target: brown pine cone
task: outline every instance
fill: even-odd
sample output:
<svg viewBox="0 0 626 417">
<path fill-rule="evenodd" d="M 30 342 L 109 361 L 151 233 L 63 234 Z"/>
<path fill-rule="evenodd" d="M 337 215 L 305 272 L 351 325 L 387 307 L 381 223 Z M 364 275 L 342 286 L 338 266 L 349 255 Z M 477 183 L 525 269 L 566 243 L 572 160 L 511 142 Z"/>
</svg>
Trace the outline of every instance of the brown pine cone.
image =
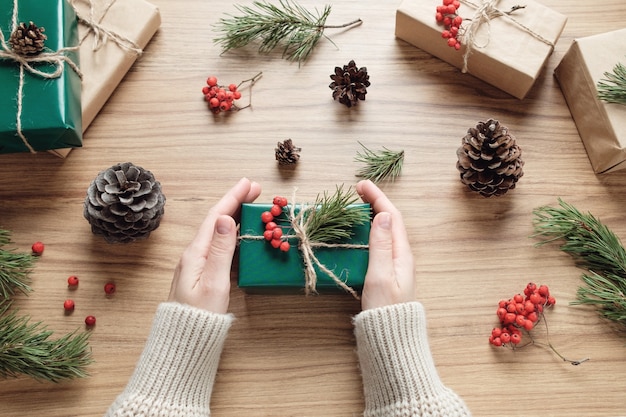
<svg viewBox="0 0 626 417">
<path fill-rule="evenodd" d="M 36 55 L 43 51 L 44 47 L 44 43 L 47 37 L 43 32 L 46 30 L 42 27 L 38 27 L 31 21 L 27 27 L 23 21 L 11 34 L 9 40 L 10 45 L 14 52 L 20 55 Z"/>
<path fill-rule="evenodd" d="M 285 141 L 277 143 L 277 147 L 275 149 L 275 155 L 276 159 L 280 165 L 292 165 L 298 162 L 300 155 L 301 148 L 294 146 L 292 139 L 286 139 Z"/>
<path fill-rule="evenodd" d="M 358 68 L 352 59 L 348 65 L 344 65 L 343 68 L 339 67 L 335 67 L 335 73 L 329 76 L 333 81 L 329 86 L 333 91 L 332 95 L 334 99 L 349 107 L 357 104 L 359 100 L 365 100 L 368 86 L 370 86 L 369 76 L 366 67 Z"/>
<path fill-rule="evenodd" d="M 510 189 L 515 188 L 516 183 L 523 175 L 523 168 L 524 162 L 521 157 L 522 153 L 521 149 L 516 143 L 515 137 L 509 133 L 508 127 L 503 126 L 496 120 L 490 119 L 485 122 L 479 122 L 476 127 L 470 128 L 462 141 L 462 145 L 457 151 L 458 160 L 457 167 L 460 173 L 461 181 L 471 189 L 486 197 L 503 195 Z"/>
</svg>

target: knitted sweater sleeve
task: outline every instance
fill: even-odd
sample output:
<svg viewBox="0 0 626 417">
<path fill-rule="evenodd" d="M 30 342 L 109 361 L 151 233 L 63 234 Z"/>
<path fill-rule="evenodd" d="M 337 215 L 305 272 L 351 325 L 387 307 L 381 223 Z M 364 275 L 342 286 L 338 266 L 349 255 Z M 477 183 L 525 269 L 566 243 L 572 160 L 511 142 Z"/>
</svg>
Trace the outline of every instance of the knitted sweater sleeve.
<svg viewBox="0 0 626 417">
<path fill-rule="evenodd" d="M 110 407 L 105 417 L 172 417 L 176 416 L 195 417 L 210 417 L 209 402 L 224 342 L 233 319 L 231 315 L 217 314 L 178 303 L 169 302 L 159 305 L 153 323 L 150 335 L 133 374 L 127 386 Z"/>
<path fill-rule="evenodd" d="M 438 375 L 428 344 L 425 315 L 423 306 L 417 302 L 392 305 L 364 311 L 355 316 L 354 321 L 358 355 L 362 373 L 365 401 L 364 417 L 412 417 L 416 416 L 445 417 L 470 416 L 470 412 L 460 397 L 442 383 Z"/>
</svg>

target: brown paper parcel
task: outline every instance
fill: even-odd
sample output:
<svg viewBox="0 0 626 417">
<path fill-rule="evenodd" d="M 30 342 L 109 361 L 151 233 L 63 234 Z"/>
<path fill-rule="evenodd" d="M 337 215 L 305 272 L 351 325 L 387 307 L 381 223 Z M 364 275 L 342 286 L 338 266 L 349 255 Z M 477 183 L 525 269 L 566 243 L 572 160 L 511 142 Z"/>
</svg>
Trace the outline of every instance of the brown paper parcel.
<svg viewBox="0 0 626 417">
<path fill-rule="evenodd" d="M 105 104 L 139 56 L 139 54 L 120 45 L 111 39 L 106 39 L 94 50 L 95 33 L 86 25 L 80 22 L 79 27 L 80 49 L 80 65 L 83 75 L 81 99 L 82 99 L 82 112 L 83 132 L 85 131 Z M 144 49 L 161 25 L 161 19 L 159 9 L 150 3 L 143 0 L 93 0 L 95 6 L 94 21 L 111 32 L 131 41 L 140 49 Z M 80 17 L 90 18 L 90 0 L 73 0 L 73 4 Z M 62 158 L 67 156 L 72 149 L 58 149 L 49 151 Z"/>
<path fill-rule="evenodd" d="M 606 173 L 626 168 L 626 105 L 603 102 L 597 98 L 597 82 L 605 78 L 604 73 L 613 71 L 616 64 L 626 62 L 626 28 L 617 31 L 576 39 L 572 44 L 555 70 L 554 74 L 559 83 L 572 115 L 594 171 L 598 173 Z"/>
<path fill-rule="evenodd" d="M 517 10 L 509 16 L 496 17 L 481 25 L 475 33 L 475 42 L 468 59 L 467 72 L 519 99 L 523 99 L 532 87 L 551 53 L 567 21 L 567 17 L 532 0 L 523 1 L 524 8 Z M 435 21 L 436 6 L 442 3 L 437 0 L 404 0 L 397 9 L 396 18 L 396 36 L 460 69 L 464 66 L 463 54 L 468 46 L 464 45 L 459 50 L 449 47 L 441 34 L 444 27 Z M 457 12 L 464 20 L 462 27 L 467 26 L 482 0 L 461 0 L 461 5 Z M 519 0 L 502 0 L 496 3 L 496 8 L 504 13 L 519 5 Z"/>
</svg>

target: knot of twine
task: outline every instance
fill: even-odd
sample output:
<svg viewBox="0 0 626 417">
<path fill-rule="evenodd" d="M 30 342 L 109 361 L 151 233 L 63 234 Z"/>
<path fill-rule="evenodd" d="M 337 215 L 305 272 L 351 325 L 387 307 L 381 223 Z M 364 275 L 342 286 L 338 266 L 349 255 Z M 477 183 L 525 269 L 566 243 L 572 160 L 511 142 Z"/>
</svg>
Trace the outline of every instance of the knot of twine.
<svg viewBox="0 0 626 417">
<path fill-rule="evenodd" d="M 94 36 L 92 49 L 94 52 L 99 50 L 109 39 L 116 43 L 121 48 L 139 55 L 143 53 L 142 49 L 132 40 L 118 33 L 106 28 L 103 24 L 100 23 L 116 0 L 110 0 L 104 8 L 99 18 L 96 17 L 96 6 L 94 0 L 88 0 L 89 4 L 89 15 L 85 16 L 75 7 L 75 0 L 72 0 L 72 5 L 74 8 L 79 22 L 87 26 L 88 31 L 79 43 L 82 44 L 89 34 L 93 33 Z"/>
<path fill-rule="evenodd" d="M 311 218 L 311 212 L 316 211 L 316 205 L 311 205 L 301 204 L 299 213 L 295 214 L 296 204 L 292 202 L 288 214 L 288 220 L 295 235 L 285 235 L 286 238 L 298 238 L 298 248 L 302 254 L 304 264 L 305 284 L 305 294 L 308 295 L 317 293 L 317 273 L 315 267 L 327 275 L 341 288 L 352 295 L 354 298 L 359 299 L 357 292 L 345 282 L 330 269 L 320 262 L 314 251 L 315 248 L 334 248 L 357 249 L 368 249 L 369 245 L 363 244 L 339 243 L 329 243 L 313 241 L 308 237 L 307 228 Z M 238 238 L 241 239 L 264 240 L 264 236 L 248 235 L 243 235 Z M 291 200 L 295 202 L 295 192 Z"/>
<path fill-rule="evenodd" d="M 463 65 L 462 72 L 466 73 L 468 69 L 468 63 L 469 57 L 475 47 L 482 48 L 487 46 L 491 36 L 489 31 L 485 44 L 479 45 L 477 41 L 477 31 L 485 22 L 490 29 L 490 20 L 500 17 L 505 17 L 511 22 L 524 31 L 536 39 L 549 46 L 554 49 L 555 43 L 545 38 L 511 16 L 511 13 L 519 9 L 525 8 L 525 6 L 514 6 L 508 11 L 502 11 L 495 6 L 501 0 L 485 0 L 479 5 L 469 0 L 459 0 L 463 3 L 476 8 L 475 12 L 471 19 L 465 19 L 471 21 L 470 25 L 465 28 L 463 35 L 463 43 L 467 46 L 463 56 Z"/>
<path fill-rule="evenodd" d="M 22 126 L 21 117 L 23 109 L 23 94 L 25 71 L 45 79 L 54 79 L 60 77 L 64 71 L 64 63 L 67 63 L 70 68 L 82 79 L 82 73 L 76 64 L 64 53 L 72 51 L 76 51 L 79 47 L 74 47 L 62 48 L 56 51 L 50 52 L 44 52 L 34 55 L 23 55 L 16 52 L 8 45 L 2 31 L 0 29 L 0 59 L 15 61 L 19 66 L 19 79 L 17 97 L 16 131 L 21 140 L 31 153 L 36 153 L 35 149 L 31 145 L 22 130 Z M 18 0 L 13 0 L 13 7 L 11 33 L 16 30 L 18 24 L 17 20 Z M 55 70 L 52 72 L 41 71 L 32 65 L 38 63 L 45 63 L 53 65 Z"/>
</svg>

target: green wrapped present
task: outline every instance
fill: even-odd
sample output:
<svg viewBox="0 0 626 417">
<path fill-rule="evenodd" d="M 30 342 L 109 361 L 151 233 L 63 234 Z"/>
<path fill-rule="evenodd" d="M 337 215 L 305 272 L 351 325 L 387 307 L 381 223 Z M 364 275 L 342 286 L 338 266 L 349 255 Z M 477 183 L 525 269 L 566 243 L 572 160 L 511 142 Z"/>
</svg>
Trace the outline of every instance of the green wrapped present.
<svg viewBox="0 0 626 417">
<path fill-rule="evenodd" d="M 74 10 L 66 0 L 0 0 L 0 109 L 0 153 L 31 152 L 62 148 L 82 146 L 81 83 L 79 65 L 77 17 Z M 25 38 L 34 35 L 22 30 L 22 36 L 11 36 L 22 23 L 31 29 L 30 22 L 43 31 L 37 38 L 44 43 L 42 52 L 25 51 L 19 48 L 19 43 L 29 45 L 30 40 Z"/>
<path fill-rule="evenodd" d="M 282 226 L 283 233 L 291 245 L 289 251 L 285 252 L 275 248 L 264 238 L 265 224 L 261 219 L 261 213 L 270 210 L 271 205 L 263 204 L 242 204 L 241 216 L 238 287 L 255 292 L 290 292 L 304 288 L 307 293 L 328 290 L 345 290 L 356 296 L 357 292 L 362 289 L 368 264 L 368 247 L 370 224 L 369 220 L 354 226 L 351 230 L 352 235 L 349 239 L 319 247 L 313 242 L 309 246 L 315 259 L 310 259 L 309 263 L 313 268 L 315 275 L 313 289 L 308 280 L 304 258 L 308 257 L 299 238 L 295 236 L 293 226 L 288 220 L 276 222 Z M 353 204 L 348 207 L 356 207 L 365 211 L 369 218 L 370 208 L 369 204 Z M 301 208 L 297 205 L 293 212 L 297 216 Z"/>
</svg>

